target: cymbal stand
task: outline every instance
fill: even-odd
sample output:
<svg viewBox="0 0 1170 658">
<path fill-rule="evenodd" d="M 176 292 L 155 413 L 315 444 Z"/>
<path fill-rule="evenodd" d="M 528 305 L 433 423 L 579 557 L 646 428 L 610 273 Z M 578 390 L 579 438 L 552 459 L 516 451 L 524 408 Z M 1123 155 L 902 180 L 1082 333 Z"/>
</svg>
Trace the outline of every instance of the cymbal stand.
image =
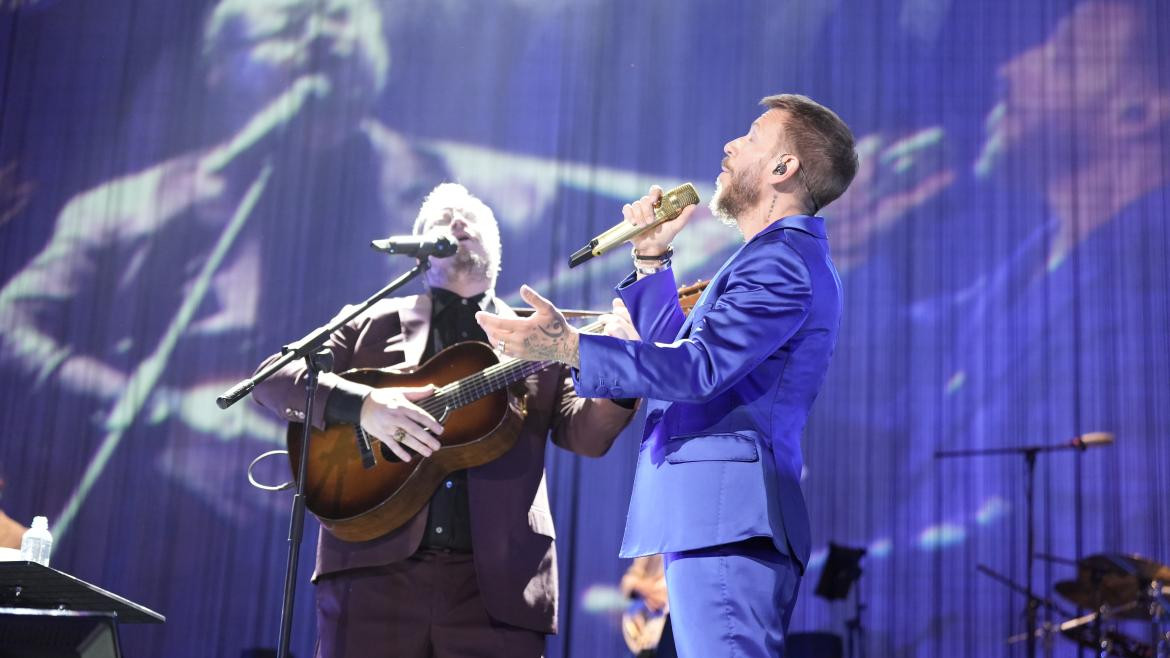
<svg viewBox="0 0 1170 658">
<path fill-rule="evenodd" d="M 1066 618 L 1072 616 L 1050 598 L 1040 596 L 987 566 L 980 563 L 975 566 L 978 571 L 1012 590 L 1026 597 L 1029 602 L 1029 608 L 1034 609 L 1042 606 L 1049 611 L 1054 611 L 1062 617 Z M 1009 644 L 1021 641 L 1033 643 L 1038 635 L 1043 634 L 1045 653 L 1051 655 L 1053 648 L 1052 637 L 1061 630 L 1060 625 L 1046 621 L 1041 628 L 1029 627 L 1025 634 L 1018 634 L 1008 639 Z"/>
<path fill-rule="evenodd" d="M 1100 658 L 1108 658 L 1112 653 L 1113 643 L 1111 638 L 1104 632 L 1103 619 L 1107 609 L 1101 598 L 1101 589 L 1104 578 L 1104 574 L 1100 571 L 1092 570 L 1092 580 L 1093 588 L 1095 592 L 1096 613 L 1093 619 L 1092 624 L 1095 636 L 1099 643 L 1097 656 Z"/>
</svg>

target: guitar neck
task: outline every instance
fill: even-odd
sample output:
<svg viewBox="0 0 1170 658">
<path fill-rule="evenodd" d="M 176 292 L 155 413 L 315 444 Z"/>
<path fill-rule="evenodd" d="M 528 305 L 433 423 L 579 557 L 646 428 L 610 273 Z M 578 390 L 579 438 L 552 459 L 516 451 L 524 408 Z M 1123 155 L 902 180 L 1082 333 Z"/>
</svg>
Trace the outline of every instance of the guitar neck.
<svg viewBox="0 0 1170 658">
<path fill-rule="evenodd" d="M 464 406 L 505 388 L 558 363 L 551 361 L 535 361 L 513 360 L 496 364 L 477 373 L 463 378 L 439 388 L 433 396 L 419 402 L 419 406 L 433 416 L 441 417 L 445 411 Z"/>
<path fill-rule="evenodd" d="M 505 388 L 536 373 L 559 364 L 554 361 L 534 361 L 515 359 L 498 363 L 472 375 L 457 380 L 438 389 L 433 396 L 419 402 L 419 406 L 436 418 L 442 417 L 444 411 L 464 406 Z M 594 333 L 603 327 L 602 322 L 594 322 L 583 327 L 579 330 L 586 333 Z"/>
</svg>

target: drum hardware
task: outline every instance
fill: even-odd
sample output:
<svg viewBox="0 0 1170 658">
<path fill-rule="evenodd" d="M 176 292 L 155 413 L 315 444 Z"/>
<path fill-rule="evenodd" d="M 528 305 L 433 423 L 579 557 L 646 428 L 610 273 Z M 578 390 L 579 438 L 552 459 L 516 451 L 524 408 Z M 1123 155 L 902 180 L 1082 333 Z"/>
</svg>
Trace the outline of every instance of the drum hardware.
<svg viewBox="0 0 1170 658">
<path fill-rule="evenodd" d="M 1053 587 L 1061 597 L 1079 607 L 1095 611 L 1090 614 L 1063 622 L 1060 626 L 1061 633 L 1073 641 L 1097 651 L 1099 656 L 1119 656 L 1123 658 L 1170 658 L 1170 600 L 1170 568 L 1142 556 L 1100 552 L 1076 561 L 1077 579 L 1057 582 Z M 1113 628 L 1105 628 L 1106 621 L 1132 620 L 1148 622 L 1156 639 L 1156 648 L 1136 641 Z"/>
<path fill-rule="evenodd" d="M 1057 630 L 1065 637 L 1081 646 L 1093 650 L 1100 658 L 1153 658 L 1155 654 L 1150 647 L 1115 629 L 1106 627 L 1103 621 L 1110 617 L 1109 610 L 1091 613 L 1062 622 L 1057 626 Z"/>
<path fill-rule="evenodd" d="M 1025 597 L 1031 610 L 1043 607 L 1061 617 L 1072 616 L 1051 599 L 1039 595 L 1025 586 L 1021 585 L 1004 575 L 983 564 L 977 564 L 976 569 L 981 573 L 1011 590 Z M 1008 645 L 1026 641 L 1032 647 L 1039 638 L 1043 643 L 1045 655 L 1051 654 L 1053 645 L 1053 637 L 1059 630 L 1058 625 L 1046 620 L 1037 627 L 1031 627 L 1027 631 L 1010 636 L 1006 641 Z"/>
<path fill-rule="evenodd" d="M 1151 600 L 1150 607 L 1151 617 L 1154 631 L 1157 637 L 1157 658 L 1170 658 L 1170 587 L 1165 580 L 1160 577 L 1152 580 L 1148 592 Z"/>
</svg>

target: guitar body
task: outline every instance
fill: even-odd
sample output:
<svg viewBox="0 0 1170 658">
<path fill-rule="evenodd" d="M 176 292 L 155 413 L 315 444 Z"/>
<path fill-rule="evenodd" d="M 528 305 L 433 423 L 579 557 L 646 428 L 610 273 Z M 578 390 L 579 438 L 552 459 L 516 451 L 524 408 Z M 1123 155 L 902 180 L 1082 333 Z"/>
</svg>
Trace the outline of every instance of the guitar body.
<svg viewBox="0 0 1170 658">
<path fill-rule="evenodd" d="M 504 388 L 486 394 L 471 402 L 436 415 L 444 426 L 440 449 L 425 459 L 415 455 L 411 462 L 398 462 L 388 448 L 371 436 L 375 465 L 367 470 L 361 462 L 354 425 L 336 425 L 311 432 L 305 485 L 306 505 L 333 536 L 346 541 L 365 541 L 380 537 L 402 526 L 423 508 L 438 486 L 451 472 L 485 464 L 505 454 L 515 444 L 525 415 L 524 402 Z M 450 346 L 412 372 L 391 372 L 375 369 L 355 369 L 340 375 L 349 380 L 375 387 L 421 387 L 432 384 L 438 387 L 470 377 L 500 362 L 492 347 L 476 341 Z M 293 422 L 288 428 L 287 443 L 294 479 L 302 448 L 302 424 Z"/>
</svg>

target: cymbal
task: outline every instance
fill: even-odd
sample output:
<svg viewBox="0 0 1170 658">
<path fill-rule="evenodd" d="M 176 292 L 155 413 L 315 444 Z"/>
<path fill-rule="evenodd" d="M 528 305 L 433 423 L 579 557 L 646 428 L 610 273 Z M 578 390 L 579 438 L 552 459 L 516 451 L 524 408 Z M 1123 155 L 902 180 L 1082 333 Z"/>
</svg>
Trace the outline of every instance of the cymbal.
<svg viewBox="0 0 1170 658">
<path fill-rule="evenodd" d="M 1138 555 L 1102 553 L 1086 557 L 1078 561 L 1078 572 L 1076 580 L 1059 581 L 1053 586 L 1060 596 L 1081 608 L 1092 610 L 1102 609 L 1107 617 L 1143 620 L 1149 620 L 1151 608 L 1150 583 L 1155 580 L 1170 584 L 1170 568 Z"/>
<path fill-rule="evenodd" d="M 1148 605 L 1138 605 L 1144 598 L 1144 593 L 1132 577 L 1105 576 L 1098 587 L 1081 580 L 1067 580 L 1055 582 L 1054 588 L 1061 597 L 1082 609 L 1097 610 L 1105 606 L 1107 610 L 1107 616 L 1135 619 L 1148 619 Z"/>
<path fill-rule="evenodd" d="M 1107 574 L 1135 577 L 1143 585 L 1155 580 L 1160 581 L 1164 584 L 1170 584 L 1170 567 L 1136 554 L 1124 554 L 1102 553 L 1085 557 L 1078 562 L 1078 570 L 1081 575 Z"/>
</svg>

